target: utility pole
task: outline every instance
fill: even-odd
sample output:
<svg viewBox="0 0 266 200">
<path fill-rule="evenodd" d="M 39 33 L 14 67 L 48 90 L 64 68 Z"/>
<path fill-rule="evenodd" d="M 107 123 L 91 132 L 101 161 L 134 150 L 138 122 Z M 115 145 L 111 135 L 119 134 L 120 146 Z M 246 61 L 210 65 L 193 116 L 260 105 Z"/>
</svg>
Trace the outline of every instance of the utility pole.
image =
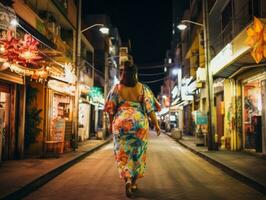
<svg viewBox="0 0 266 200">
<path fill-rule="evenodd" d="M 108 69 L 108 54 L 106 51 L 104 54 L 105 63 L 104 61 L 104 99 L 106 100 L 108 92 L 108 83 L 109 81 L 108 72 L 109 74 Z M 103 140 L 107 135 L 108 131 L 107 124 L 107 117 L 105 112 L 103 112 Z"/>
<path fill-rule="evenodd" d="M 81 14 L 82 0 L 79 0 L 77 6 L 77 22 L 76 41 L 76 75 L 77 79 L 76 83 L 75 100 L 75 111 L 74 120 L 75 124 L 74 127 L 74 133 L 73 146 L 74 152 L 78 146 L 78 132 L 79 114 L 79 73 L 81 52 Z"/>
<path fill-rule="evenodd" d="M 213 123 L 213 109 L 214 105 L 213 92 L 213 78 L 209 68 L 210 55 L 209 46 L 209 34 L 208 15 L 208 7 L 207 0 L 203 0 L 202 2 L 203 10 L 203 15 L 204 35 L 204 46 L 205 62 L 206 74 L 207 94 L 208 102 L 208 150 L 217 150 L 217 146 L 215 144 L 214 135 L 215 135 Z"/>
</svg>

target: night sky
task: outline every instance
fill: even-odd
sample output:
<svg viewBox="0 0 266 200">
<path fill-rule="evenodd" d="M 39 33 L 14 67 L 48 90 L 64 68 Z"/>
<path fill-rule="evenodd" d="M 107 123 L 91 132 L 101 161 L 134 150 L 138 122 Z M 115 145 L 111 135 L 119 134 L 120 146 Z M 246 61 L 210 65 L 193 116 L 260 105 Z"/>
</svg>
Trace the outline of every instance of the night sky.
<svg viewBox="0 0 266 200">
<path fill-rule="evenodd" d="M 135 63 L 139 68 L 139 73 L 142 74 L 163 72 L 163 68 L 151 68 L 151 66 L 163 64 L 167 49 L 170 48 L 172 28 L 172 0 L 96 0 L 83 0 L 83 12 L 90 14 L 105 14 L 110 16 L 113 26 L 117 27 L 123 42 L 125 43 L 129 40 L 131 41 L 133 58 Z M 144 82 L 151 81 L 163 78 L 164 74 L 161 74 L 156 76 L 139 76 L 140 80 Z M 148 84 L 156 95 L 160 90 L 160 86 L 162 81 Z M 182 16 L 183 10 L 183 2 L 188 0 L 175 0 L 180 2 L 180 16 Z"/>
</svg>

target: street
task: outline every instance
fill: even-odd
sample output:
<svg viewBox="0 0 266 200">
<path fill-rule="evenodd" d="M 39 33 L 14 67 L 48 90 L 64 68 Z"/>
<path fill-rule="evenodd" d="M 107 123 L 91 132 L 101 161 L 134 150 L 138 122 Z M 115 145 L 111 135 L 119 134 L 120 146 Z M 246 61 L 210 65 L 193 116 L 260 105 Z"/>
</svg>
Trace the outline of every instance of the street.
<svg viewBox="0 0 266 200">
<path fill-rule="evenodd" d="M 189 151 L 164 134 L 158 137 L 152 131 L 149 140 L 146 176 L 138 182 L 138 189 L 134 199 L 228 199 L 254 199 L 258 200 L 266 198 L 260 193 L 229 176 L 223 172 Z M 124 192 L 124 182 L 119 179 L 115 161 L 113 154 L 113 144 L 111 143 L 92 154 L 57 177 L 25 198 L 27 200 L 42 200 L 47 199 L 51 200 L 72 199 L 78 200 L 87 199 L 99 200 L 108 199 L 126 199 Z"/>
</svg>

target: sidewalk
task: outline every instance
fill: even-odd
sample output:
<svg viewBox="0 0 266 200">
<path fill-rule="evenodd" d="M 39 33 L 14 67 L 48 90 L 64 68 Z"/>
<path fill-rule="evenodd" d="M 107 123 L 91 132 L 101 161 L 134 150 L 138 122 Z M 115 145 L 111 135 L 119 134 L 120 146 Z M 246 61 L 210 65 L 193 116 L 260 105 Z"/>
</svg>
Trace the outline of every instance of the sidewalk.
<svg viewBox="0 0 266 200">
<path fill-rule="evenodd" d="M 79 144 L 79 148 L 74 152 L 70 152 L 62 154 L 59 158 L 35 159 L 13 160 L 8 161 L 4 161 L 0 166 L 0 199 L 19 199 L 21 198 L 30 192 L 44 184 L 70 167 L 87 156 L 91 153 L 103 146 L 111 141 L 111 137 L 104 140 L 90 140 L 83 142 Z"/>
<path fill-rule="evenodd" d="M 245 183 L 259 191 L 266 194 L 266 161 L 265 157 L 261 156 L 257 156 L 247 152 L 239 151 L 230 151 L 226 150 L 212 151 L 208 151 L 207 147 L 201 146 L 196 146 L 197 141 L 196 141 L 195 137 L 191 136 L 183 136 L 182 139 L 176 141 L 183 146 L 187 148 L 194 153 L 198 155 L 235 178 Z M 170 136 L 170 133 L 166 133 L 166 134 Z"/>
</svg>

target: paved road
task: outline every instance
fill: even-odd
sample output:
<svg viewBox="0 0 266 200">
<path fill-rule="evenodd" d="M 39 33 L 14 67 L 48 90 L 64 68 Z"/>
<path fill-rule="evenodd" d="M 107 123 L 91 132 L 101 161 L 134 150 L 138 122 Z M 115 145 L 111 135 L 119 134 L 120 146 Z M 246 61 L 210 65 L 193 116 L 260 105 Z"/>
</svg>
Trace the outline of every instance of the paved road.
<svg viewBox="0 0 266 200">
<path fill-rule="evenodd" d="M 197 200 L 201 199 L 216 200 L 232 199 L 233 200 L 250 200 L 248 199 L 259 200 L 266 199 L 262 194 L 229 176 L 184 148 L 165 135 L 158 137 L 151 133 L 148 148 L 148 156 L 146 176 L 139 181 L 139 190 L 136 194 L 135 199 L 150 199 L 155 200 L 174 199 Z M 75 165 L 24 199 L 31 200 L 81 200 L 85 199 L 100 200 L 114 200 L 127 199 L 124 194 L 124 182 L 118 178 L 118 173 L 114 159 L 112 150 L 113 144 L 109 144 L 100 150 L 89 156 L 81 162 Z"/>
</svg>

